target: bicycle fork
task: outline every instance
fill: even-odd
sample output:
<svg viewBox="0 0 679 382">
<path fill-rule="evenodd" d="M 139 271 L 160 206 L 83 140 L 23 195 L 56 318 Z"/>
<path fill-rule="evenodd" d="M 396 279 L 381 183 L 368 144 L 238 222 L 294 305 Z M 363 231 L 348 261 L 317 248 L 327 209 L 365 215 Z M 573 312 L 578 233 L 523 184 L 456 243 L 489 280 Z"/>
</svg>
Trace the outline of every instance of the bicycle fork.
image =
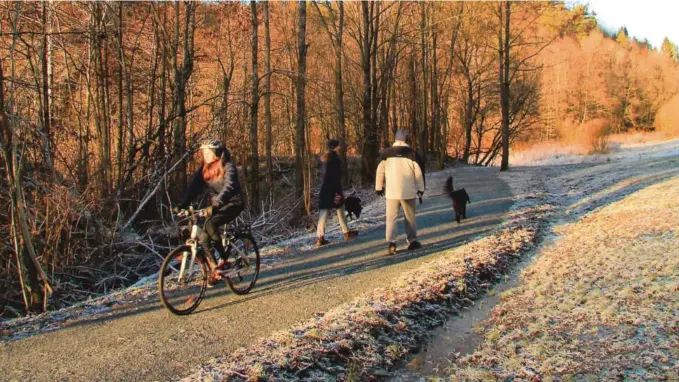
<svg viewBox="0 0 679 382">
<path fill-rule="evenodd" d="M 200 233 L 200 228 L 195 225 L 192 227 L 191 238 L 187 242 L 191 248 L 191 252 L 185 252 L 183 253 L 178 282 L 185 282 L 184 278 L 186 267 L 188 261 L 188 275 L 192 274 L 198 250 L 197 245 L 198 241 L 198 237 Z"/>
</svg>

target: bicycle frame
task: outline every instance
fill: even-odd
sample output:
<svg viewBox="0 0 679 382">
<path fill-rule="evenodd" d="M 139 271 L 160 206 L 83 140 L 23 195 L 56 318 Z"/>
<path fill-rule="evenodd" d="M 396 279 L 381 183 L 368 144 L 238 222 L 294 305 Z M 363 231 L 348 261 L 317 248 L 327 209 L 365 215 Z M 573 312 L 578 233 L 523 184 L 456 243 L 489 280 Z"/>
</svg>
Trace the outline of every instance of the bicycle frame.
<svg viewBox="0 0 679 382">
<path fill-rule="evenodd" d="M 183 282 L 184 273 L 188 264 L 188 274 L 192 274 L 198 251 L 198 246 L 201 235 L 204 231 L 197 222 L 197 219 L 195 213 L 196 211 L 191 208 L 189 210 L 189 216 L 191 223 L 191 232 L 190 237 L 185 243 L 191 248 L 191 252 L 184 252 L 180 268 L 179 277 L 179 282 Z M 231 249 L 235 250 L 237 258 L 245 259 L 247 267 L 250 267 L 245 251 L 237 246 L 233 245 L 234 233 L 227 230 L 227 232 L 220 234 L 226 253 L 229 253 Z M 234 273 L 238 270 L 233 270 L 230 272 Z"/>
</svg>

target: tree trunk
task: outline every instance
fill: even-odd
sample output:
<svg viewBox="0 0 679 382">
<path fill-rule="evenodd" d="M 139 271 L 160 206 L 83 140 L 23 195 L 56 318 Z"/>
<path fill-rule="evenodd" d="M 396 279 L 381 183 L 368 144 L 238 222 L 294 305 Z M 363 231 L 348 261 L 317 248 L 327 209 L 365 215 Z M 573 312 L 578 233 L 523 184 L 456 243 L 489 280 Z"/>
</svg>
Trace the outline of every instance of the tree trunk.
<svg viewBox="0 0 679 382">
<path fill-rule="evenodd" d="M 95 122 L 98 140 L 97 144 L 99 160 L 98 163 L 98 176 L 100 183 L 101 193 L 104 197 L 109 193 L 111 186 L 110 176 L 111 162 L 110 158 L 109 121 L 107 117 L 107 94 L 108 90 L 107 69 L 105 62 L 106 55 L 105 42 L 106 32 L 102 23 L 101 5 L 97 3 L 92 4 L 93 9 L 94 29 L 91 37 L 93 41 L 94 50 L 95 68 Z"/>
<path fill-rule="evenodd" d="M 378 70 L 377 63 L 378 44 L 379 40 L 380 16 L 379 18 L 381 2 L 375 2 L 375 9 L 371 11 L 372 16 L 370 44 L 371 48 L 370 55 L 370 69 L 371 73 L 370 90 L 370 97 L 371 101 L 370 108 L 370 123 L 375 132 L 375 145 L 374 143 L 375 156 L 379 151 L 379 141 L 380 139 L 378 119 L 378 105 L 380 101 L 378 98 L 378 87 L 377 74 Z"/>
<path fill-rule="evenodd" d="M 350 185 L 351 181 L 349 177 L 347 157 L 346 149 L 348 144 L 346 127 L 343 82 L 343 43 L 344 19 L 344 2 L 338 2 L 339 12 L 339 24 L 337 30 L 337 34 L 335 50 L 335 84 L 337 116 L 340 138 L 345 149 L 341 150 L 342 164 L 342 176 L 346 186 Z"/>
<path fill-rule="evenodd" d="M 376 128 L 372 123 L 371 102 L 371 92 L 372 88 L 371 79 L 371 54 L 372 50 L 371 37 L 371 32 L 372 16 L 374 8 L 374 4 L 365 0 L 361 2 L 362 10 L 362 25 L 361 64 L 363 72 L 363 96 L 362 100 L 363 118 L 363 133 L 362 162 L 362 182 L 364 186 L 374 183 L 376 164 L 377 147 L 379 143 Z"/>
<path fill-rule="evenodd" d="M 463 154 L 463 158 L 462 159 L 464 163 L 469 163 L 469 159 L 471 147 L 472 135 L 472 130 L 474 121 L 473 117 L 474 101 L 474 86 L 471 78 L 471 74 L 469 72 L 467 75 L 467 99 L 465 113 L 465 142 Z"/>
<path fill-rule="evenodd" d="M 50 10 L 51 4 L 47 1 L 43 1 L 42 6 L 43 39 L 42 42 L 42 70 L 43 118 L 43 127 L 46 163 L 54 178 L 56 178 L 53 160 L 53 148 L 51 142 L 51 113 L 50 109 L 51 105 L 51 60 L 51 14 Z"/>
<path fill-rule="evenodd" d="M 162 24 L 158 23 L 156 33 L 158 39 L 162 45 L 161 50 L 161 64 L 160 75 L 159 98 L 158 119 L 157 148 L 154 156 L 156 160 L 161 160 L 165 158 L 165 146 L 167 125 L 166 116 L 167 84 L 167 67 L 168 62 L 167 58 L 168 54 L 167 43 L 163 33 L 158 29 L 162 28 L 164 29 L 167 23 L 167 6 L 163 4 L 163 17 Z"/>
<path fill-rule="evenodd" d="M 511 4 L 509 0 L 505 0 L 504 34 L 503 38 L 502 23 L 502 5 L 500 5 L 500 26 L 499 31 L 500 55 L 500 98 L 502 114 L 502 121 L 501 125 L 502 133 L 502 148 L 501 171 L 509 170 L 509 109 L 510 85 L 509 81 L 510 49 L 510 30 Z"/>
<path fill-rule="evenodd" d="M 251 166 L 250 191 L 249 197 L 251 212 L 256 213 L 259 211 L 259 163 L 258 140 L 258 105 L 259 99 L 258 76 L 258 29 L 257 4 L 255 0 L 252 0 L 250 4 L 251 12 L 252 41 L 251 60 L 252 73 L 250 115 L 250 140 L 251 156 L 250 160 Z"/>
<path fill-rule="evenodd" d="M 427 4 L 424 2 L 420 3 L 421 9 L 421 38 L 422 60 L 422 65 L 423 85 L 421 94 L 422 96 L 422 116 L 421 120 L 422 126 L 420 138 L 417 147 L 422 152 L 422 158 L 426 163 L 427 157 L 428 136 L 429 132 L 427 120 L 428 118 L 428 98 L 427 94 L 429 89 L 427 72 L 429 59 L 428 54 L 428 46 L 427 42 L 428 36 L 428 20 L 426 10 Z"/>
<path fill-rule="evenodd" d="M 193 70 L 194 43 L 195 21 L 195 9 L 196 3 L 186 2 L 185 5 L 185 18 L 183 52 L 183 61 L 181 66 L 175 72 L 175 100 L 177 120 L 174 132 L 174 157 L 177 162 L 187 149 L 186 144 L 187 113 L 186 108 L 186 87 Z M 183 161 L 180 165 L 175 177 L 175 184 L 184 185 L 187 183 L 186 178 L 186 166 Z M 175 12 L 177 25 L 179 22 L 179 3 L 175 3 Z M 178 190 L 182 187 L 177 187 L 174 197 L 178 197 Z M 178 25 L 175 30 L 175 39 L 178 35 Z M 176 49 L 180 48 L 177 43 Z"/>
<path fill-rule="evenodd" d="M 440 113 L 440 103 L 438 87 L 437 36 L 437 33 L 435 29 L 432 32 L 432 68 L 431 95 L 432 105 L 433 109 L 432 112 L 433 117 L 432 122 L 432 132 L 431 136 L 430 149 L 435 152 L 439 169 L 443 170 L 443 154 L 439 144 L 441 140 Z"/>
<path fill-rule="evenodd" d="M 263 2 L 264 12 L 265 34 L 265 72 L 266 76 L 265 81 L 265 93 L 264 97 L 265 109 L 266 139 L 266 162 L 267 174 L 266 181 L 268 193 L 272 193 L 273 189 L 273 173 L 272 150 L 272 132 L 271 109 L 270 98 L 271 100 L 271 65 L 270 61 L 271 45 L 269 18 L 270 17 L 269 6 L 269 2 Z"/>
<path fill-rule="evenodd" d="M 124 168 L 123 154 L 124 150 L 125 135 L 123 109 L 123 84 L 124 58 L 123 35 L 122 29 L 123 25 L 123 1 L 118 4 L 118 29 L 117 34 L 118 56 L 118 85 L 118 123 L 117 129 L 118 133 L 117 158 L 117 184 L 118 192 L 120 193 L 122 187 Z"/>
<path fill-rule="evenodd" d="M 298 15 L 298 55 L 296 83 L 297 102 L 296 129 L 296 140 L 295 144 L 296 158 L 296 186 L 295 190 L 297 198 L 302 198 L 304 194 L 304 181 L 305 137 L 305 96 L 306 74 L 306 53 L 307 49 L 306 42 L 306 0 L 302 0 L 298 2 L 299 6 Z"/>
</svg>

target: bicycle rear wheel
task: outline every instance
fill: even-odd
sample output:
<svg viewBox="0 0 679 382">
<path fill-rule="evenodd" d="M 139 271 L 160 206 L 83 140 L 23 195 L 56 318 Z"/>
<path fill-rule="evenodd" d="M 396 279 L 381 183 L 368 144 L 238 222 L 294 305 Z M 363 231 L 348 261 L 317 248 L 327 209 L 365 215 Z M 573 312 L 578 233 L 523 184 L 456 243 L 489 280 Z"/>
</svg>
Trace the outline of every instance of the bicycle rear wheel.
<svg viewBox="0 0 679 382">
<path fill-rule="evenodd" d="M 183 245 L 170 252 L 166 257 L 161 267 L 158 280 L 159 294 L 162 303 L 168 310 L 177 315 L 185 315 L 189 314 L 196 309 L 202 300 L 207 287 L 207 283 L 210 272 L 209 267 L 205 258 L 200 251 L 194 257 L 191 251 L 191 247 L 187 245 Z"/>
<path fill-rule="evenodd" d="M 242 295 L 249 293 L 254 286 L 258 278 L 260 267 L 260 257 L 258 247 L 252 235 L 248 233 L 238 233 L 235 237 L 231 244 L 231 252 L 234 257 L 232 264 L 234 275 L 227 278 L 227 282 L 229 287 L 235 294 Z"/>
</svg>

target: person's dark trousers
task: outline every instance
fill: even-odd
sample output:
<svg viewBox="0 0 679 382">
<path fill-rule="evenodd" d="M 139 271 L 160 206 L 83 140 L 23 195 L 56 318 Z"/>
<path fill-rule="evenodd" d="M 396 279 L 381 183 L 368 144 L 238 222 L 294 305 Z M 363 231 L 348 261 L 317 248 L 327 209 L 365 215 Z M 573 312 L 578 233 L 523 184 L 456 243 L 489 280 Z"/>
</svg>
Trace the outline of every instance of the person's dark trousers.
<svg viewBox="0 0 679 382">
<path fill-rule="evenodd" d="M 200 238 L 200 242 L 204 250 L 208 255 L 209 260 L 213 262 L 213 265 L 216 265 L 216 260 L 211 249 L 214 248 L 223 256 L 225 252 L 218 230 L 222 226 L 236 219 L 244 209 L 242 204 L 231 203 L 226 205 L 215 212 L 204 222 L 204 229 Z"/>
</svg>

